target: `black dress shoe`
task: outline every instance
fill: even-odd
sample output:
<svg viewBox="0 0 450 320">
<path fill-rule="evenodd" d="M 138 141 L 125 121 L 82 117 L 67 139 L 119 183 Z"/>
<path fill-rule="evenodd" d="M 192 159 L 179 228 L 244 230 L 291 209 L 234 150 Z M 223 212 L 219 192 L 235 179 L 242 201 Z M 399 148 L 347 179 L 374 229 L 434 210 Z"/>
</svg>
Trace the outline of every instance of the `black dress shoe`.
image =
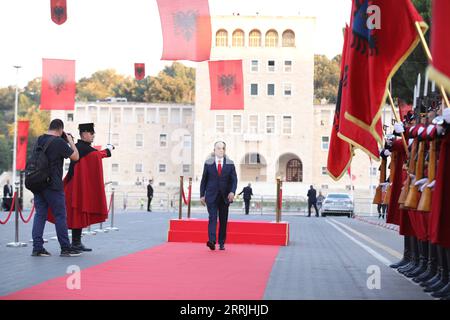
<svg viewBox="0 0 450 320">
<path fill-rule="evenodd" d="M 212 250 L 215 250 L 215 243 L 210 241 L 207 241 L 206 245 Z"/>
<path fill-rule="evenodd" d="M 222 243 L 219 247 L 220 250 L 225 250 L 225 247 Z"/>
</svg>

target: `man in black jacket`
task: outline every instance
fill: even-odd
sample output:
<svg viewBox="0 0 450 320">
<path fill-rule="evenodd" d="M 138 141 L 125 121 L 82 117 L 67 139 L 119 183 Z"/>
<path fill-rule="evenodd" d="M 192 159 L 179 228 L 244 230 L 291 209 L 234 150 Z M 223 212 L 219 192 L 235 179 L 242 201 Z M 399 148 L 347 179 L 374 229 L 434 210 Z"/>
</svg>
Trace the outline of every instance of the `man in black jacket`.
<svg viewBox="0 0 450 320">
<path fill-rule="evenodd" d="M 316 191 L 311 184 L 310 189 L 307 194 L 308 200 L 308 217 L 312 216 L 311 215 L 311 207 L 314 206 L 316 213 L 316 217 L 320 216 L 319 215 L 318 213 L 317 202 Z"/>
<path fill-rule="evenodd" d="M 147 186 L 147 196 L 148 200 L 147 207 L 147 211 L 149 212 L 153 211 L 151 209 L 151 204 L 153 196 L 153 192 L 154 192 L 153 188 L 151 184 L 151 182 L 150 180 Z"/>
<path fill-rule="evenodd" d="M 240 195 L 243 193 L 244 193 L 243 200 L 244 198 L 245 208 L 245 214 L 247 215 L 249 214 L 249 210 L 250 204 L 251 196 L 253 196 L 251 185 L 250 182 L 247 187 L 244 187 L 242 191 L 238 194 Z"/>
<path fill-rule="evenodd" d="M 5 185 L 4 184 L 3 193 L 3 197 L 5 198 L 14 196 L 13 195 L 13 189 L 11 185 L 10 186 L 10 182 L 8 179 Z"/>
</svg>

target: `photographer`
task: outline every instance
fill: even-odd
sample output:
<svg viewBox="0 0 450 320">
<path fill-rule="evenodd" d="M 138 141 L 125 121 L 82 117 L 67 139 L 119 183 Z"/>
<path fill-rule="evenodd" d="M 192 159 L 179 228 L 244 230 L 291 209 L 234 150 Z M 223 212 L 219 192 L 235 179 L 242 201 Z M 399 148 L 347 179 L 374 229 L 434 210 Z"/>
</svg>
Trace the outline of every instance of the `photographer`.
<svg viewBox="0 0 450 320">
<path fill-rule="evenodd" d="M 36 143 L 37 146 L 42 146 L 48 159 L 50 172 L 50 178 L 49 182 L 43 189 L 38 192 L 34 192 L 34 200 L 36 211 L 34 218 L 32 231 L 33 243 L 33 249 L 32 256 L 50 256 L 43 246 L 43 233 L 48 214 L 50 208 L 55 218 L 55 227 L 57 235 L 61 248 L 61 256 L 65 257 L 80 256 L 80 252 L 72 248 L 69 239 L 66 218 L 65 195 L 64 195 L 62 178 L 63 172 L 63 163 L 65 158 L 69 158 L 73 161 L 79 160 L 79 153 L 74 143 L 72 135 L 63 132 L 64 124 L 60 119 L 55 119 L 51 121 L 48 132 L 39 137 Z"/>
</svg>

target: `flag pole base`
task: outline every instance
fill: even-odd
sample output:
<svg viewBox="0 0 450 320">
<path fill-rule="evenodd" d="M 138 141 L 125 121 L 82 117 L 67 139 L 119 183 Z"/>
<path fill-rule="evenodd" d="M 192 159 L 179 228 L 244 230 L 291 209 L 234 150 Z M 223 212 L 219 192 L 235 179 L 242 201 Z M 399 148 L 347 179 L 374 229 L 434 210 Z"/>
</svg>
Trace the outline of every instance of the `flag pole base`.
<svg viewBox="0 0 450 320">
<path fill-rule="evenodd" d="M 105 230 L 112 231 L 119 231 L 119 228 L 115 227 L 108 227 L 106 228 L 105 229 Z"/>
</svg>

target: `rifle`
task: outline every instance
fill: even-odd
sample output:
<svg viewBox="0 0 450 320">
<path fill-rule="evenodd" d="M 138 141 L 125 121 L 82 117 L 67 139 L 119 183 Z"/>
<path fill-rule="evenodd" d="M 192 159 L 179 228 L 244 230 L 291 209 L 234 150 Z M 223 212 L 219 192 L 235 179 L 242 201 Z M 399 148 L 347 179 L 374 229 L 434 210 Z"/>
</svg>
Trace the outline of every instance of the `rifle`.
<svg viewBox="0 0 450 320">
<path fill-rule="evenodd" d="M 410 182 L 411 184 L 411 177 L 415 172 L 415 160 L 417 152 L 417 141 L 418 140 L 414 139 L 411 149 L 410 158 L 409 156 L 408 163 L 408 168 L 407 172 L 408 174 L 406 180 L 405 180 L 402 188 L 401 191 L 398 202 L 400 206 L 400 208 L 404 208 L 404 204 L 405 204 L 408 193 Z"/>
<path fill-rule="evenodd" d="M 435 180 L 436 174 L 436 144 L 437 136 L 430 141 L 429 157 L 428 164 L 428 179 L 425 186 L 424 190 L 422 193 L 417 210 L 427 212 L 431 211 L 431 204 L 433 191 L 431 187 L 427 187 L 431 182 Z"/>
<path fill-rule="evenodd" d="M 392 182 L 394 181 L 395 173 L 395 169 L 396 171 L 395 165 L 397 157 L 397 153 L 395 152 L 394 151 L 391 155 L 390 170 L 390 174 L 389 183 L 387 187 L 385 196 L 383 200 L 383 204 L 388 205 L 389 205 L 390 199 L 391 199 L 392 187 Z"/>
<path fill-rule="evenodd" d="M 419 186 L 416 185 L 415 182 L 423 178 L 424 171 L 425 151 L 425 141 L 420 141 L 419 144 L 418 154 L 414 173 L 415 175 L 415 180 L 410 180 L 410 184 L 407 197 L 404 204 L 405 207 L 411 209 L 416 209 L 418 205 L 420 199 L 419 190 Z M 420 136 L 420 132 L 419 135 Z"/>
<path fill-rule="evenodd" d="M 381 204 L 383 203 L 382 194 L 382 185 L 380 185 L 386 181 L 386 175 L 387 159 L 384 157 L 382 157 L 382 159 L 380 167 L 380 175 L 379 184 L 376 189 L 375 195 L 373 200 L 373 204 Z"/>
</svg>

